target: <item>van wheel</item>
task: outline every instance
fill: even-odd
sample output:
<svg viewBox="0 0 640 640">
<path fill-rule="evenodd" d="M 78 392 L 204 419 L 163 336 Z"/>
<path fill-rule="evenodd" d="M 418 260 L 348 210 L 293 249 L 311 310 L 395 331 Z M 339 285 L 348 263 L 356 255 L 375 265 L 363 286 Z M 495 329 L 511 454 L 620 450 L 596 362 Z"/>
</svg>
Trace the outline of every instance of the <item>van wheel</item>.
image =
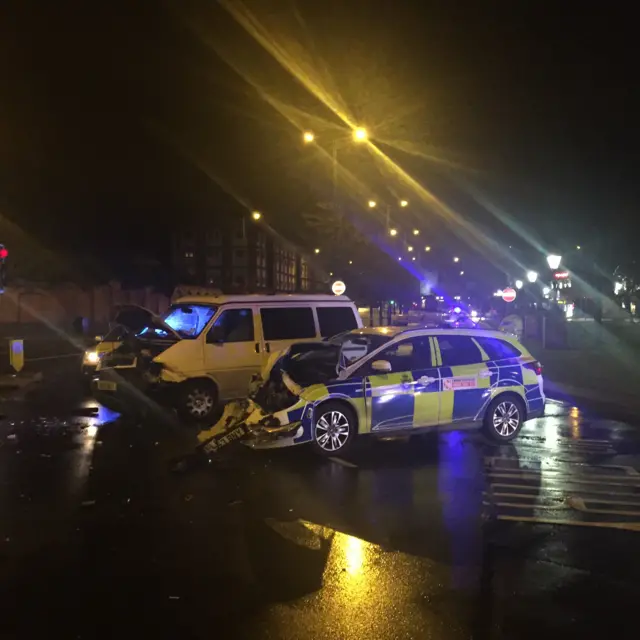
<svg viewBox="0 0 640 640">
<path fill-rule="evenodd" d="M 183 420 L 190 422 L 205 422 L 213 416 L 218 404 L 218 392 L 216 386 L 213 382 L 205 380 L 193 380 L 183 384 L 180 389 L 177 407 L 178 413 Z"/>
<path fill-rule="evenodd" d="M 357 434 L 357 422 L 354 411 L 347 405 L 341 402 L 328 402 L 315 409 L 312 431 L 313 437 L 313 445 L 316 452 L 324 456 L 342 455 L 350 449 Z"/>
<path fill-rule="evenodd" d="M 525 411 L 524 404 L 520 399 L 513 395 L 502 394 L 493 400 L 487 409 L 484 419 L 484 426 L 485 434 L 491 438 L 494 442 L 499 442 L 503 443 L 513 440 L 518 434 L 522 427 L 524 421 Z"/>
</svg>

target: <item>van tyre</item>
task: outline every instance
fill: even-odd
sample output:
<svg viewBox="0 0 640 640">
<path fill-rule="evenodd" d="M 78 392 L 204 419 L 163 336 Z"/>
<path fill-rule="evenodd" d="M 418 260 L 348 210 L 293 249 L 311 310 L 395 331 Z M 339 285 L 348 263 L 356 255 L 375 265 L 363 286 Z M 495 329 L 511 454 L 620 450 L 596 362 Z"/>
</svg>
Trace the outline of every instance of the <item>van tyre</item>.
<svg viewBox="0 0 640 640">
<path fill-rule="evenodd" d="M 357 435 L 357 419 L 354 411 L 347 404 L 340 402 L 327 402 L 315 409 L 312 426 L 313 446 L 316 452 L 327 457 L 343 455 L 350 450 Z"/>
<path fill-rule="evenodd" d="M 484 430 L 486 435 L 493 441 L 502 443 L 511 441 L 516 438 L 522 427 L 525 415 L 525 405 L 521 399 L 511 394 L 502 394 L 495 398 L 490 404 L 485 414 L 484 421 Z"/>
<path fill-rule="evenodd" d="M 177 410 L 180 417 L 186 422 L 206 422 L 211 419 L 218 406 L 218 391 L 216 386 L 213 382 L 206 380 L 194 380 L 183 383 L 180 388 L 178 396 Z"/>
</svg>

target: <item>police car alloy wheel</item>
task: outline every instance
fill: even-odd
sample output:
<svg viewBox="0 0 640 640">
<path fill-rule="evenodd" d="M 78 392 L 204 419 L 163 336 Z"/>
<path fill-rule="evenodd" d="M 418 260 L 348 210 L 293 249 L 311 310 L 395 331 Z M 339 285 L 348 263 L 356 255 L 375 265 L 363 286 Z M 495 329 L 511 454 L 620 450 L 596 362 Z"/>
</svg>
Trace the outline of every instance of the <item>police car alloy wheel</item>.
<svg viewBox="0 0 640 640">
<path fill-rule="evenodd" d="M 343 453 L 349 448 L 356 434 L 356 422 L 352 411 L 346 406 L 339 403 L 328 403 L 316 409 L 313 425 L 313 442 L 317 451 L 323 455 L 330 456 Z"/>
<path fill-rule="evenodd" d="M 488 434 L 494 439 L 502 442 L 511 440 L 516 437 L 522 426 L 524 415 L 524 409 L 521 402 L 513 397 L 509 396 L 505 398 L 498 397 L 494 400 L 489 407 L 485 417 L 485 428 Z"/>
</svg>

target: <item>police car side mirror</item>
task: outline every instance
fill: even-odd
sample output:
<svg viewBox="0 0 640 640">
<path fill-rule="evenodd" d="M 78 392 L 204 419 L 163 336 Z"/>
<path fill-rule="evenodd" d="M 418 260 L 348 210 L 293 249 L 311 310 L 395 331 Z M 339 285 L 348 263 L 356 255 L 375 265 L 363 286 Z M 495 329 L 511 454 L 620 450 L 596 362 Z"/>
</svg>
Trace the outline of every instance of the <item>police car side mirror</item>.
<svg viewBox="0 0 640 640">
<path fill-rule="evenodd" d="M 377 360 L 372 363 L 372 370 L 377 372 L 384 373 L 388 373 L 392 371 L 391 363 L 385 360 Z"/>
</svg>

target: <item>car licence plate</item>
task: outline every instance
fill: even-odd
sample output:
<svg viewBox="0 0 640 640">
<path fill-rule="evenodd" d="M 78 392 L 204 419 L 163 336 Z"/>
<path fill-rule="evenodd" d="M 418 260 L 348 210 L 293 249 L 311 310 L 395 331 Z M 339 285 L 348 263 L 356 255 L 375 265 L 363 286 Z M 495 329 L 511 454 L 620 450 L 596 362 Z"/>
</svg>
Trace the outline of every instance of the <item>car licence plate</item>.
<svg viewBox="0 0 640 640">
<path fill-rule="evenodd" d="M 117 383 L 109 381 L 98 380 L 97 385 L 97 389 L 101 391 L 116 391 L 117 387 Z"/>
</svg>

